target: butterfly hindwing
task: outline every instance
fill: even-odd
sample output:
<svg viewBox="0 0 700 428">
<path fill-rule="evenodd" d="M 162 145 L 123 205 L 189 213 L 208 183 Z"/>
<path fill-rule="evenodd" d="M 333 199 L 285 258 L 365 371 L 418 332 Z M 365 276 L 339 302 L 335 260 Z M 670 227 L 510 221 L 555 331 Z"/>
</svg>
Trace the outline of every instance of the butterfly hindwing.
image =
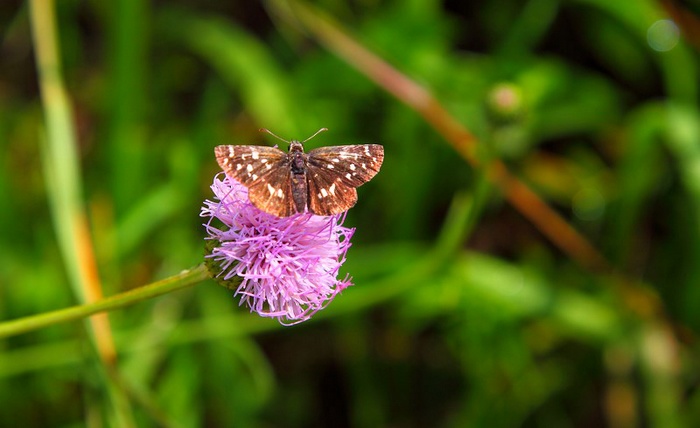
<svg viewBox="0 0 700 428">
<path fill-rule="evenodd" d="M 287 217 L 297 212 L 293 197 L 290 176 L 291 175 L 289 164 L 280 166 L 274 173 L 264 175 L 254 182 L 248 187 L 249 199 L 255 206 L 261 210 L 280 217 Z"/>
<path fill-rule="evenodd" d="M 309 163 L 307 166 L 308 210 L 317 215 L 332 215 L 341 213 L 354 206 L 357 201 L 357 192 L 355 188 L 345 183 L 334 174 L 332 170 L 317 167 Z"/>
</svg>

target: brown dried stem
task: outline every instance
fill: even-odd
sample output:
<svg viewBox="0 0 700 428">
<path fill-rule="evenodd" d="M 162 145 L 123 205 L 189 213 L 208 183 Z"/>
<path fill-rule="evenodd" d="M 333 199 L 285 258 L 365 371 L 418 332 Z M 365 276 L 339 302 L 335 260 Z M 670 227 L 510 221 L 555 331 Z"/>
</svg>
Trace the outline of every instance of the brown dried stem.
<svg viewBox="0 0 700 428">
<path fill-rule="evenodd" d="M 527 218 L 552 242 L 570 257 L 587 269 L 598 272 L 610 271 L 609 264 L 591 244 L 525 184 L 510 173 L 505 165 L 499 160 L 493 160 L 483 163 L 477 154 L 477 140 L 462 124 L 455 120 L 431 93 L 403 74 L 379 57 L 362 46 L 341 29 L 339 25 L 301 2 L 270 0 L 271 8 L 286 21 L 296 23 L 332 52 L 336 54 L 387 91 L 419 113 L 470 164 L 476 168 L 483 168 L 486 174 L 502 191 L 506 198 L 521 214 Z"/>
</svg>

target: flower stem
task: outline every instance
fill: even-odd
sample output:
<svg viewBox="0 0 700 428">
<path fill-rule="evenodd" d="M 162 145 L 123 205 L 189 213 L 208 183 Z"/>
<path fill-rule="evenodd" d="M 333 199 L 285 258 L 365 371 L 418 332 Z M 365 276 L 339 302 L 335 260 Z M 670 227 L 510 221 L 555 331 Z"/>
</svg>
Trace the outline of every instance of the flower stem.
<svg viewBox="0 0 700 428">
<path fill-rule="evenodd" d="M 16 335 L 63 322 L 77 320 L 97 313 L 109 311 L 130 305 L 146 299 L 161 295 L 196 284 L 209 277 L 204 265 L 200 264 L 192 269 L 186 270 L 177 275 L 113 296 L 87 304 L 75 306 L 63 309 L 0 323 L 0 338 Z"/>
</svg>

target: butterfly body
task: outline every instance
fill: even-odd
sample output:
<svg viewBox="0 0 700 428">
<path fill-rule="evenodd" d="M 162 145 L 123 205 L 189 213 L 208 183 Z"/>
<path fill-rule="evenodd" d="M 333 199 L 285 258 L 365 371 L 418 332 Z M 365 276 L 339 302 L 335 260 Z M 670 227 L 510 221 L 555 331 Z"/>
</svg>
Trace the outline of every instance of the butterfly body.
<svg viewBox="0 0 700 428">
<path fill-rule="evenodd" d="M 291 140 L 288 154 L 274 147 L 261 146 L 229 145 L 216 146 L 215 151 L 217 161 L 228 176 L 235 179 L 248 188 L 250 201 L 261 210 L 280 217 L 286 217 L 297 213 L 308 212 L 319 215 L 331 215 L 341 213 L 352 207 L 358 201 L 356 188 L 368 181 L 379 171 L 384 157 L 383 146 L 374 144 L 321 147 L 305 154 L 302 142 Z"/>
<path fill-rule="evenodd" d="M 306 174 L 306 160 L 303 146 L 299 141 L 292 140 L 290 146 L 289 154 L 290 160 L 290 173 L 292 198 L 296 212 L 303 212 L 307 206 L 308 196 L 308 187 L 306 183 L 307 179 Z"/>
</svg>

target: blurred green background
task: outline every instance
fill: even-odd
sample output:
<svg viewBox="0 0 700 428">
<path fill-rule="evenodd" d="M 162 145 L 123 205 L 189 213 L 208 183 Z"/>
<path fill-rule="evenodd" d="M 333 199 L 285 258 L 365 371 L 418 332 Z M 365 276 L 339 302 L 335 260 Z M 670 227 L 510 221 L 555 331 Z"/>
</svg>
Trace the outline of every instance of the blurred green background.
<svg viewBox="0 0 700 428">
<path fill-rule="evenodd" d="M 198 211 L 218 170 L 212 147 L 221 144 L 278 144 L 256 130 L 263 126 L 286 138 L 304 139 L 322 126 L 330 129 L 306 146 L 383 143 L 387 156 L 380 174 L 360 190 L 359 204 L 349 212 L 346 224 L 358 228 L 344 268 L 356 283 L 310 321 L 287 329 L 238 307 L 231 291 L 209 282 L 109 313 L 117 358 L 112 371 L 101 364 L 85 323 L 68 323 L 0 340 L 0 426 L 481 427 L 700 427 L 700 118 L 698 102 L 700 3 L 694 0 L 651 0 L 315 1 L 305 20 L 296 21 L 283 7 L 297 2 L 93 0 L 60 0 L 55 6 L 61 65 L 76 137 L 65 150 L 52 144 L 40 93 L 29 3 L 11 1 L 0 4 L 0 320 L 10 320 L 80 303 L 67 250 L 61 250 L 65 218 L 57 214 L 63 197 L 84 203 L 104 295 L 112 295 L 177 273 L 202 262 L 204 233 Z M 360 56 L 341 56 L 317 30 L 329 26 L 343 31 L 430 92 L 452 116 L 475 136 L 481 162 L 502 162 L 601 253 L 611 269 L 581 265 L 504 197 L 479 166 L 470 165 L 424 118 L 357 69 Z M 79 193 L 61 187 L 60 170 L 73 177 Z"/>
</svg>

